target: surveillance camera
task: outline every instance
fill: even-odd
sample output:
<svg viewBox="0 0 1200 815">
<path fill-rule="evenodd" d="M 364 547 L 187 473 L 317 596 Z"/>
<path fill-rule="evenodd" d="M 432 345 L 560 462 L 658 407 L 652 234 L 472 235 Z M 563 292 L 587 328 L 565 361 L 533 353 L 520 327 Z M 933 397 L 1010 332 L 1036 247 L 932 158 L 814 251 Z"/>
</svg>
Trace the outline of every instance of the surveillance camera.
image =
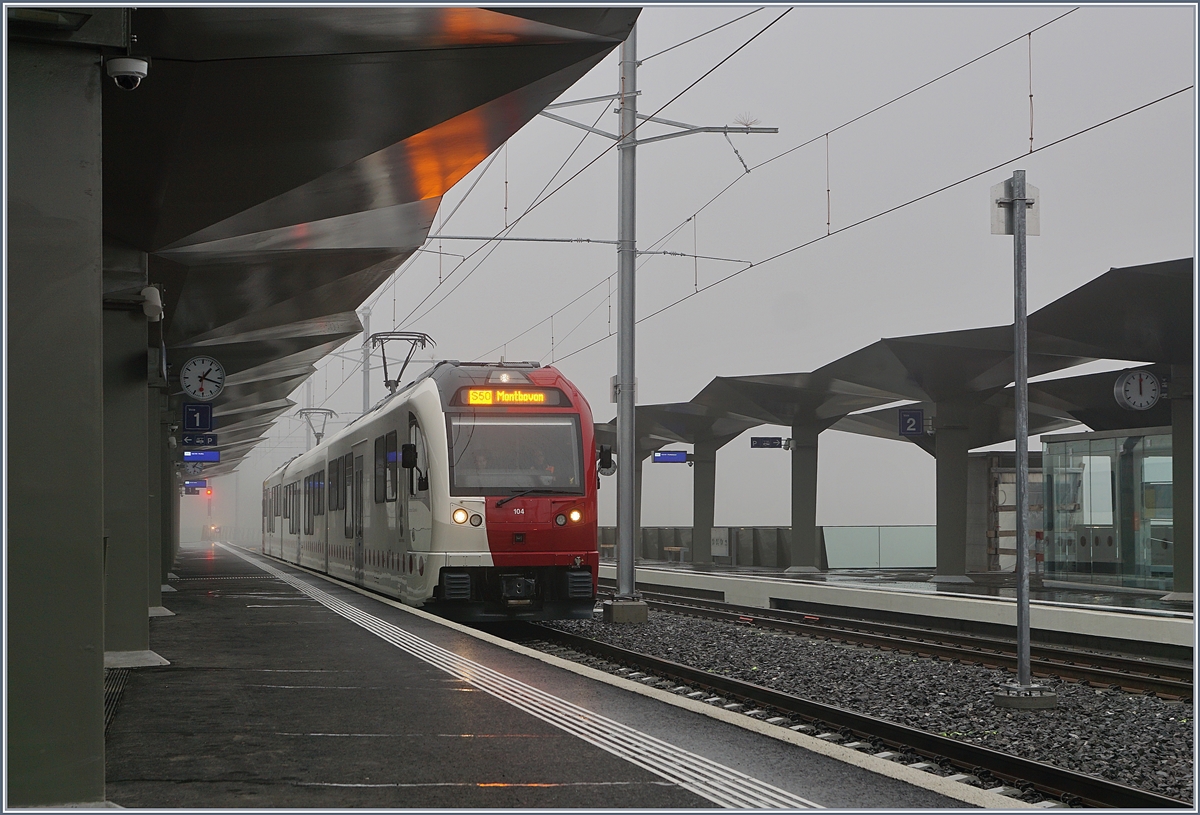
<svg viewBox="0 0 1200 815">
<path fill-rule="evenodd" d="M 149 64 L 147 60 L 140 58 L 128 57 L 110 58 L 106 64 L 107 74 L 113 78 L 117 86 L 124 90 L 133 90 L 138 87 L 142 79 L 147 76 Z"/>
</svg>

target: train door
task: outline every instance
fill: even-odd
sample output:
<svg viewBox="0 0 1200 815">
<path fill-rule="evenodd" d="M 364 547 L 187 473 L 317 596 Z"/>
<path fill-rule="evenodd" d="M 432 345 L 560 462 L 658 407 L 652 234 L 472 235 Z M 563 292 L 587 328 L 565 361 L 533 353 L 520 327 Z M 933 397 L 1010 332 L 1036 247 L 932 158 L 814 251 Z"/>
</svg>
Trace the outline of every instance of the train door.
<svg viewBox="0 0 1200 815">
<path fill-rule="evenodd" d="M 294 541 L 295 551 L 294 563 L 300 564 L 301 560 L 304 525 L 303 527 L 302 480 L 292 483 L 292 497 L 293 505 L 292 520 L 295 537 Z"/>
<path fill-rule="evenodd" d="M 364 464 L 363 447 L 356 445 L 353 454 L 353 475 L 349 482 L 352 492 L 352 498 L 348 501 L 346 514 L 347 524 L 347 531 L 352 533 L 354 544 L 354 578 L 356 583 L 362 584 L 364 580 L 364 564 L 365 559 L 363 525 L 364 501 Z"/>
<path fill-rule="evenodd" d="M 420 552 L 430 552 L 432 517 L 429 484 L 427 445 L 425 436 L 415 416 L 410 413 L 409 432 L 409 441 L 416 446 L 417 458 L 417 467 L 407 471 L 406 485 L 407 505 L 408 548 Z"/>
<path fill-rule="evenodd" d="M 321 521 L 323 558 L 324 567 L 323 571 L 328 575 L 330 567 L 330 552 L 333 530 L 330 520 L 333 508 L 337 506 L 335 498 L 335 470 L 332 460 L 327 460 L 325 466 L 325 473 L 322 478 L 323 496 L 323 516 Z"/>
</svg>

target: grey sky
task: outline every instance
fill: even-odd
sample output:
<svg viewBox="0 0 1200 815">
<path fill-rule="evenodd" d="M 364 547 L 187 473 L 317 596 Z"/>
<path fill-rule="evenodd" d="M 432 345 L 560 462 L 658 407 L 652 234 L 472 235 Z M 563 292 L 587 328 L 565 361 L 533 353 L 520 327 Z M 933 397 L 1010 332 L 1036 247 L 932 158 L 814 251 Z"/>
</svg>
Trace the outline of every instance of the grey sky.
<svg viewBox="0 0 1200 815">
<path fill-rule="evenodd" d="M 748 174 L 658 249 L 756 262 L 821 236 L 844 227 L 999 164 L 991 173 L 747 271 L 638 325 L 639 403 L 686 401 L 716 376 L 811 370 L 883 337 L 1003 324 L 1012 321 L 1012 241 L 989 233 L 988 189 L 1021 168 L 1042 192 L 1042 234 L 1029 242 L 1029 306 L 1032 311 L 1114 267 L 1195 255 L 1195 96 L 1191 90 L 1029 156 L 1031 81 L 1035 149 L 1195 84 L 1195 6 L 1045 6 L 795 7 L 777 24 L 658 115 L 699 125 L 731 124 L 744 113 L 780 134 L 732 137 L 751 168 L 803 142 L 816 141 Z M 608 286 L 603 282 L 616 268 L 614 246 L 508 242 L 481 250 L 469 262 L 425 252 L 380 293 L 371 318 L 371 331 L 388 330 L 433 291 L 415 320 L 397 328 L 425 331 L 437 339 L 436 358 L 493 358 L 551 360 L 552 312 L 555 363 L 583 389 L 599 422 L 616 414 L 606 392 L 616 364 L 615 336 L 579 351 L 609 333 Z M 818 524 L 934 523 L 934 460 L 912 445 L 827 431 L 821 438 Z M 638 150 L 638 247 L 645 250 L 745 172 L 724 136 L 708 133 L 645 146 Z M 539 116 L 511 139 L 442 231 L 455 235 L 495 235 L 519 217 L 585 134 Z M 718 456 L 717 525 L 788 524 L 788 453 L 751 449 L 743 437 Z M 519 222 L 513 236 L 609 239 L 616 233 L 616 150 L 612 150 Z M 770 6 L 708 36 L 646 61 L 639 71 L 639 112 L 651 114 L 787 9 Z M 638 265 L 638 315 L 656 311 L 746 264 L 654 255 Z M 638 24 L 638 55 L 650 55 L 744 14 L 754 6 L 647 7 Z M 239 525 L 257 526 L 258 485 L 268 472 L 304 447 L 301 424 L 283 418 L 239 470 Z M 691 470 L 683 465 L 646 465 L 643 519 L 646 525 L 688 525 L 691 519 Z M 351 419 L 361 410 L 361 379 L 353 361 L 329 356 L 313 379 L 315 402 Z M 617 91 L 616 51 L 561 98 L 563 102 Z M 1032 35 L 845 128 L 844 123 L 1066 13 Z M 558 112 L 612 132 L 617 127 L 612 105 L 594 104 Z M 559 185 L 612 143 L 589 135 L 552 186 Z M 479 177 L 487 161 L 447 195 L 440 209 L 445 219 Z M 601 523 L 613 523 L 616 479 L 604 479 Z M 217 512 L 232 516 L 232 476 L 224 478 Z M 467 256 L 481 244 L 445 240 L 440 251 Z M 202 506 L 185 502 L 185 525 L 199 521 Z M 382 372 L 374 372 L 371 399 L 383 396 Z M 755 435 L 787 434 L 786 429 L 760 428 Z M 648 124 L 641 137 L 668 131 Z M 611 321 L 617 321 L 614 276 Z M 304 387 L 291 398 L 304 405 Z"/>
</svg>

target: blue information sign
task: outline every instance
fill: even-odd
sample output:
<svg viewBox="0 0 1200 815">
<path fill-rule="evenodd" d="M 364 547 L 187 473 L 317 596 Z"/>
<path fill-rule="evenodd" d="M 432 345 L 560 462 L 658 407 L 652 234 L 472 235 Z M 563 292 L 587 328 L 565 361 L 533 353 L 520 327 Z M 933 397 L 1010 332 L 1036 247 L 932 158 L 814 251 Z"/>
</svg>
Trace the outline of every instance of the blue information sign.
<svg viewBox="0 0 1200 815">
<path fill-rule="evenodd" d="M 207 479 L 201 479 L 197 480 L 184 480 L 184 487 L 197 488 L 203 488 L 207 486 Z"/>
<path fill-rule="evenodd" d="M 186 446 L 216 446 L 218 437 L 214 434 L 190 433 L 186 433 L 181 436 L 181 443 Z"/>
<path fill-rule="evenodd" d="M 653 454 L 653 463 L 685 463 L 688 455 L 686 451 L 655 451 Z"/>
<path fill-rule="evenodd" d="M 204 403 L 183 403 L 183 422 L 182 431 L 192 433 L 197 432 L 206 433 L 213 431 L 213 422 L 212 405 Z"/>
<path fill-rule="evenodd" d="M 186 462 L 195 462 L 220 463 L 220 450 L 204 449 L 206 450 L 187 450 L 183 451 L 183 460 Z"/>
<path fill-rule="evenodd" d="M 925 435 L 923 409 L 901 409 L 898 411 L 899 419 L 899 435 L 904 436 L 921 436 Z"/>
<path fill-rule="evenodd" d="M 751 437 L 751 448 L 783 448 L 783 441 L 782 437 Z"/>
</svg>

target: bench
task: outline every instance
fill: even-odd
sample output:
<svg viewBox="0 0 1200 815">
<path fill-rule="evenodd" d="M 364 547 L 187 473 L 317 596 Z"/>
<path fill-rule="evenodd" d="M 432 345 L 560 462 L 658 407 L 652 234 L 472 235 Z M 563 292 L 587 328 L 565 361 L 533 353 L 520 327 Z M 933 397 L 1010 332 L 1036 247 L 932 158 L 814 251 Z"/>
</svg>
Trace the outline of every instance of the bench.
<svg viewBox="0 0 1200 815">
<path fill-rule="evenodd" d="M 669 562 L 672 559 L 669 553 L 675 553 L 675 560 L 682 563 L 683 557 L 683 552 L 686 547 L 676 546 L 664 546 L 662 548 L 664 553 L 664 560 Z"/>
</svg>

